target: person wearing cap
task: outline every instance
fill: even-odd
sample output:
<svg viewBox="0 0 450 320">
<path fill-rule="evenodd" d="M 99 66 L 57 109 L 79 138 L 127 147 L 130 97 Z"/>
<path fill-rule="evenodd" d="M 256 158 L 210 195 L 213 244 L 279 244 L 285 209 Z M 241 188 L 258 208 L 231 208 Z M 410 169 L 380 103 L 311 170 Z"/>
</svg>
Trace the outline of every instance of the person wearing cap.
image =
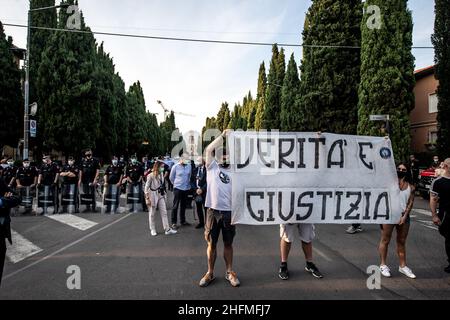
<svg viewBox="0 0 450 320">
<path fill-rule="evenodd" d="M 76 166 L 74 157 L 69 157 L 67 162 L 64 166 L 62 170 L 60 175 L 63 179 L 63 190 L 65 191 L 62 196 L 61 203 L 63 206 L 62 211 L 65 212 L 67 208 L 63 205 L 65 203 L 64 199 L 66 196 L 65 194 L 72 184 L 75 186 L 75 191 L 74 197 L 77 199 L 79 179 L 80 173 L 80 169 Z M 75 211 L 78 212 L 78 205 L 75 199 Z"/>
<path fill-rule="evenodd" d="M 83 202 L 83 196 L 86 195 L 86 203 L 91 202 L 91 205 L 87 205 L 83 213 L 90 212 L 96 212 L 95 187 L 97 183 L 100 171 L 100 163 L 97 159 L 93 157 L 93 153 L 91 149 L 87 149 L 84 153 L 84 157 L 81 163 L 80 171 L 79 188 L 83 193 L 81 201 Z"/>
<path fill-rule="evenodd" d="M 142 185 L 144 173 L 144 169 L 142 164 L 140 163 L 139 162 L 136 155 L 133 155 L 130 162 L 127 166 L 126 169 L 126 180 L 129 184 L 130 188 L 130 190 L 128 194 L 133 194 L 132 189 L 133 191 L 133 187 L 141 185 L 141 188 L 139 188 L 140 192 L 139 197 L 139 203 L 142 203 L 143 198 Z M 134 204 L 137 202 L 133 202 L 133 210 L 135 209 Z"/>
<path fill-rule="evenodd" d="M 22 166 L 18 168 L 16 175 L 16 186 L 19 191 L 24 190 L 22 189 L 30 187 L 30 196 L 32 197 L 34 193 L 34 189 L 37 184 L 38 174 L 37 168 L 31 165 L 29 159 L 23 159 Z M 32 209 L 27 209 L 26 212 L 29 213 Z"/>
<path fill-rule="evenodd" d="M 106 169 L 104 177 L 105 195 L 108 193 L 109 187 L 115 185 L 117 188 L 116 199 L 116 203 L 117 205 L 115 209 L 116 211 L 118 207 L 120 199 L 120 192 L 121 184 L 123 177 L 123 170 L 118 159 L 115 155 L 112 159 L 111 165 Z M 111 210 L 111 206 L 109 203 L 106 207 L 106 213 L 109 213 Z"/>
<path fill-rule="evenodd" d="M 56 163 L 54 163 L 49 155 L 45 155 L 43 158 L 43 163 L 38 172 L 39 176 L 38 177 L 38 188 L 41 186 L 46 186 L 51 187 L 53 193 L 55 210 L 57 205 L 56 201 L 57 197 L 57 189 L 60 171 L 60 169 Z M 42 213 L 42 215 L 46 214 L 45 209 Z"/>
</svg>

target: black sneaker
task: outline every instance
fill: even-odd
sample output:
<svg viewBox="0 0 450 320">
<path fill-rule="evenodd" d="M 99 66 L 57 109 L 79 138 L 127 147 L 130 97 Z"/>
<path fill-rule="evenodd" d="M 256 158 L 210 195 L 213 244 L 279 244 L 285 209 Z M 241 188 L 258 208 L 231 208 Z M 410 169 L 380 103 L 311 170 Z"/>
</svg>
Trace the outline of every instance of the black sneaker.
<svg viewBox="0 0 450 320">
<path fill-rule="evenodd" d="M 279 273 L 279 278 L 283 280 L 288 280 L 289 278 L 289 272 L 287 266 L 280 266 Z"/>
<path fill-rule="evenodd" d="M 448 266 L 443 270 L 447 273 L 450 273 L 450 265 Z"/>
<path fill-rule="evenodd" d="M 320 279 L 324 277 L 323 276 L 320 272 L 318 268 L 312 263 L 308 263 L 305 268 L 306 271 L 310 273 L 316 278 Z"/>
</svg>

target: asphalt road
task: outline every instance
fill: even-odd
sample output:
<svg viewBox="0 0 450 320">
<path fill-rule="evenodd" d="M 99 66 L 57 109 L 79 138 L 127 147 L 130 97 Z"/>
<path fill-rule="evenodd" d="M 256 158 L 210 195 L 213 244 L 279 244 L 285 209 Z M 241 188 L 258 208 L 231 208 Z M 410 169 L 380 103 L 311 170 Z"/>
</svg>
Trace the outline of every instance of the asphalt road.
<svg viewBox="0 0 450 320">
<path fill-rule="evenodd" d="M 320 280 L 314 278 L 303 270 L 305 264 L 299 241 L 294 244 L 289 263 L 291 277 L 287 282 L 278 279 L 279 255 L 279 228 L 275 226 L 262 227 L 238 226 L 235 242 L 234 265 L 242 284 L 241 288 L 232 288 L 224 278 L 225 269 L 220 246 L 216 267 L 217 280 L 208 288 L 198 288 L 198 282 L 206 271 L 205 243 L 202 231 L 189 227 L 181 228 L 178 235 L 150 237 L 147 213 L 107 215 L 101 214 L 78 214 L 82 219 L 72 221 L 70 217 L 62 221 L 40 216 L 18 216 L 13 218 L 13 227 L 16 237 L 15 248 L 9 248 L 9 255 L 14 261 L 7 261 L 4 272 L 4 278 L 0 292 L 0 300 L 11 299 L 112 299 L 229 300 L 255 300 L 368 299 L 450 299 L 450 275 L 444 273 L 443 269 L 446 265 L 444 242 L 430 221 L 427 202 L 417 198 L 408 243 L 408 264 L 417 275 L 417 279 L 411 280 L 398 273 L 398 261 L 395 254 L 395 242 L 390 246 L 389 261 L 393 275 L 391 279 L 382 278 L 380 290 L 369 290 L 366 284 L 368 277 L 367 266 L 379 264 L 377 249 L 380 234 L 379 227 L 374 225 L 364 226 L 364 233 L 349 235 L 345 233 L 346 225 L 320 225 L 316 227 L 317 238 L 314 243 L 314 261 L 325 277 Z M 66 272 L 69 266 L 77 266 L 81 272 L 81 290 L 68 290 L 67 280 L 71 275 Z M 193 209 L 187 211 L 188 222 L 195 223 Z M 163 230 L 158 220 L 158 231 Z"/>
</svg>

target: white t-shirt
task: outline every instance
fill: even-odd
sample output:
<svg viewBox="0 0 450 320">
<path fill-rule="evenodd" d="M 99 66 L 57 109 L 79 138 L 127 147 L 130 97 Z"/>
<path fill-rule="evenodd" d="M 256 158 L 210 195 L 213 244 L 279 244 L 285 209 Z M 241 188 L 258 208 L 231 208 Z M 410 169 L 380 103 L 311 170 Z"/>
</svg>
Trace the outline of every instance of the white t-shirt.
<svg viewBox="0 0 450 320">
<path fill-rule="evenodd" d="M 220 211 L 232 211 L 232 191 L 231 170 L 220 167 L 215 160 L 207 168 L 207 190 L 205 207 Z"/>
</svg>

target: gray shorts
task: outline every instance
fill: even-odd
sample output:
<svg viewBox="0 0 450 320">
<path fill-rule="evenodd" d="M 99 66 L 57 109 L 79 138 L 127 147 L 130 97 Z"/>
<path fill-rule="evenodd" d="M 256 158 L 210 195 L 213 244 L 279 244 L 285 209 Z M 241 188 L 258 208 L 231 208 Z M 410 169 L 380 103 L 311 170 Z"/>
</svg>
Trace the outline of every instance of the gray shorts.
<svg viewBox="0 0 450 320">
<path fill-rule="evenodd" d="M 295 234 L 298 232 L 301 241 L 305 243 L 310 243 L 314 240 L 315 236 L 315 226 L 312 224 L 288 224 L 284 225 L 280 225 L 280 236 L 285 242 L 289 243 L 293 243 L 295 240 Z"/>
</svg>

